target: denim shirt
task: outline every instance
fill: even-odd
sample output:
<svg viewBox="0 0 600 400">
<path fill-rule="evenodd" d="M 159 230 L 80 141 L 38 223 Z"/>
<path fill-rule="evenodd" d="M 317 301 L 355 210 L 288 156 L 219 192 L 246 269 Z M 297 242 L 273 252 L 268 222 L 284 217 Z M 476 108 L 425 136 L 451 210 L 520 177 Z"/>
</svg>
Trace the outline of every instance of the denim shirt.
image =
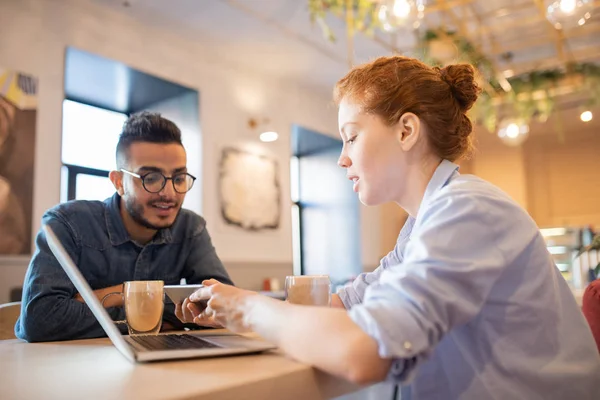
<svg viewBox="0 0 600 400">
<path fill-rule="evenodd" d="M 41 222 L 51 227 L 93 290 L 119 285 L 126 281 L 139 280 L 163 280 L 166 285 L 179 284 L 183 277 L 188 284 L 200 283 L 205 279 L 213 278 L 225 283 L 232 284 L 213 246 L 203 218 L 188 210 L 182 209 L 171 227 L 159 230 L 152 241 L 142 246 L 132 240 L 126 230 L 120 214 L 120 196 L 116 194 L 103 202 L 97 201 L 74 201 L 58 205 L 44 214 Z M 41 230 L 36 236 L 36 248 L 25 277 L 21 313 L 15 327 L 16 337 L 32 342 L 89 338 L 105 336 L 104 332 L 87 305 L 74 299 L 77 291 L 50 250 L 44 234 Z M 120 307 L 106 309 L 114 320 L 124 320 L 124 309 Z M 163 317 L 170 322 L 178 322 L 173 312 L 175 306 L 167 304 Z"/>
<path fill-rule="evenodd" d="M 523 209 L 496 187 L 474 176 L 458 174 L 458 165 L 443 160 L 428 185 L 416 218 L 409 217 L 401 232 L 395 249 L 383 259 L 379 268 L 358 278 L 338 292 L 353 321 L 378 342 L 380 357 L 393 360 L 388 379 L 402 383 L 402 400 L 489 399 L 525 399 L 529 400 L 598 399 L 600 395 L 600 357 L 589 328 L 567 284 L 556 267 L 535 223 Z"/>
</svg>

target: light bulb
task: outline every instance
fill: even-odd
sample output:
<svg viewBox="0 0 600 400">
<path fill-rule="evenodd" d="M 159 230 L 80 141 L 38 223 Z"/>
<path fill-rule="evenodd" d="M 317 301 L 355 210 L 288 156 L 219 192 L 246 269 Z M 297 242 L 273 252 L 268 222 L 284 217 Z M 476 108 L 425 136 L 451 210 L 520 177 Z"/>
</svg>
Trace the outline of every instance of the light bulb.
<svg viewBox="0 0 600 400">
<path fill-rule="evenodd" d="M 382 0 L 378 9 L 377 16 L 384 30 L 389 31 L 394 31 L 402 27 L 411 27 L 415 29 L 419 27 L 420 23 L 424 16 L 424 0 Z"/>
<path fill-rule="evenodd" d="M 592 121 L 593 115 L 591 111 L 585 111 L 581 113 L 580 117 L 581 121 L 586 122 Z"/>
<path fill-rule="evenodd" d="M 510 118 L 502 120 L 499 125 L 497 134 L 500 139 L 506 144 L 510 146 L 517 146 L 521 144 L 528 137 L 529 131 L 529 126 L 525 121 L 517 119 Z"/>
<path fill-rule="evenodd" d="M 560 0 L 559 3 L 559 8 L 563 13 L 568 14 L 572 13 L 575 10 L 576 6 L 576 0 Z"/>
<path fill-rule="evenodd" d="M 268 131 L 260 134 L 260 140 L 263 142 L 273 142 L 277 140 L 278 139 L 278 135 L 276 132 L 272 131 Z"/>
<path fill-rule="evenodd" d="M 587 19 L 591 18 L 591 12 L 594 7 L 594 0 L 545 0 L 546 12 L 546 17 L 553 25 L 557 29 L 571 28 L 584 25 Z"/>
<path fill-rule="evenodd" d="M 519 134 L 519 132 L 520 130 L 518 125 L 514 123 L 512 123 L 508 125 L 506 129 L 506 136 L 513 139 L 517 137 Z"/>
<path fill-rule="evenodd" d="M 397 17 L 401 18 L 405 18 L 410 14 L 411 10 L 411 6 L 408 2 L 407 0 L 397 0 L 394 2 L 393 9 L 393 14 Z"/>
</svg>

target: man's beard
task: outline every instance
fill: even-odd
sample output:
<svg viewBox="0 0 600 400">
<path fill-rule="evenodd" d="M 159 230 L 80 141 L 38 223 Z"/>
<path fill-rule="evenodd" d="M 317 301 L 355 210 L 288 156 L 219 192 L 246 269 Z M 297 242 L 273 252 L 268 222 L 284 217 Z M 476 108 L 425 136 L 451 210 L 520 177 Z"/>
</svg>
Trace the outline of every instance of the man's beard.
<svg viewBox="0 0 600 400">
<path fill-rule="evenodd" d="M 143 214 L 144 210 L 144 206 L 138 202 L 133 197 L 129 197 L 125 199 L 125 204 L 126 210 L 130 215 L 135 222 L 140 225 L 146 228 L 154 230 L 158 230 L 168 228 L 172 226 L 178 215 L 181 210 L 180 206 L 173 221 L 174 222 L 167 225 L 157 225 L 153 224 L 145 218 Z M 160 199 L 154 202 L 162 201 Z"/>
</svg>

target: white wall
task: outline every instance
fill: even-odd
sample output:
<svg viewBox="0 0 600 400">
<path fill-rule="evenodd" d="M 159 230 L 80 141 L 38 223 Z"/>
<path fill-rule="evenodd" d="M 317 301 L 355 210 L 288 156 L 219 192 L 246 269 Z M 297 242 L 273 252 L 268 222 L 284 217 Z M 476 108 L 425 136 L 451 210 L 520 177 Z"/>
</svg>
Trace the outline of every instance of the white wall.
<svg viewBox="0 0 600 400">
<path fill-rule="evenodd" d="M 217 251 L 225 263 L 292 263 L 292 249 L 289 188 L 290 131 L 293 123 L 315 131 L 337 136 L 336 111 L 330 100 L 330 90 L 319 93 L 302 88 L 294 83 L 277 81 L 273 77 L 247 71 L 239 66 L 221 63 L 216 54 L 205 51 L 201 43 L 211 38 L 184 38 L 140 23 L 126 14 L 83 0 L 1 0 L 0 5 L 0 63 L 5 67 L 33 74 L 40 78 L 34 188 L 34 232 L 38 230 L 42 214 L 48 208 L 58 203 L 60 186 L 61 106 L 64 97 L 63 88 L 64 58 L 66 46 L 72 46 L 123 62 L 137 69 L 198 90 L 200 94 L 200 115 L 202 139 L 203 214 L 207 220 Z M 270 118 L 272 128 L 281 133 L 281 140 L 269 145 L 251 144 L 276 157 L 280 165 L 283 210 L 280 230 L 274 232 L 251 234 L 219 224 L 220 218 L 217 193 L 217 166 L 222 145 L 256 141 L 256 135 L 246 127 L 249 117 Z M 378 230 L 379 216 L 374 209 L 360 218 L 367 229 L 362 233 L 365 239 Z M 377 263 L 378 244 L 371 240 L 364 240 L 363 264 L 371 266 Z M 5 285 L 9 285 L 4 271 L 0 268 L 0 302 L 4 301 Z"/>
</svg>

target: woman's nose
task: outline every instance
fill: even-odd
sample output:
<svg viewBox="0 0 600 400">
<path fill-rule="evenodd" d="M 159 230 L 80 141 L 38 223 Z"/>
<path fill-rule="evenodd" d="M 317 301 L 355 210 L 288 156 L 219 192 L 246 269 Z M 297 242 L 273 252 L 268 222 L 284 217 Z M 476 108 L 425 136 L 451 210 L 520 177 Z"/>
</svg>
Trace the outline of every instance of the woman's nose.
<svg viewBox="0 0 600 400">
<path fill-rule="evenodd" d="M 343 168 L 347 168 L 351 165 L 351 161 L 349 157 L 343 154 L 342 154 L 338 160 L 337 164 L 341 167 Z"/>
</svg>

